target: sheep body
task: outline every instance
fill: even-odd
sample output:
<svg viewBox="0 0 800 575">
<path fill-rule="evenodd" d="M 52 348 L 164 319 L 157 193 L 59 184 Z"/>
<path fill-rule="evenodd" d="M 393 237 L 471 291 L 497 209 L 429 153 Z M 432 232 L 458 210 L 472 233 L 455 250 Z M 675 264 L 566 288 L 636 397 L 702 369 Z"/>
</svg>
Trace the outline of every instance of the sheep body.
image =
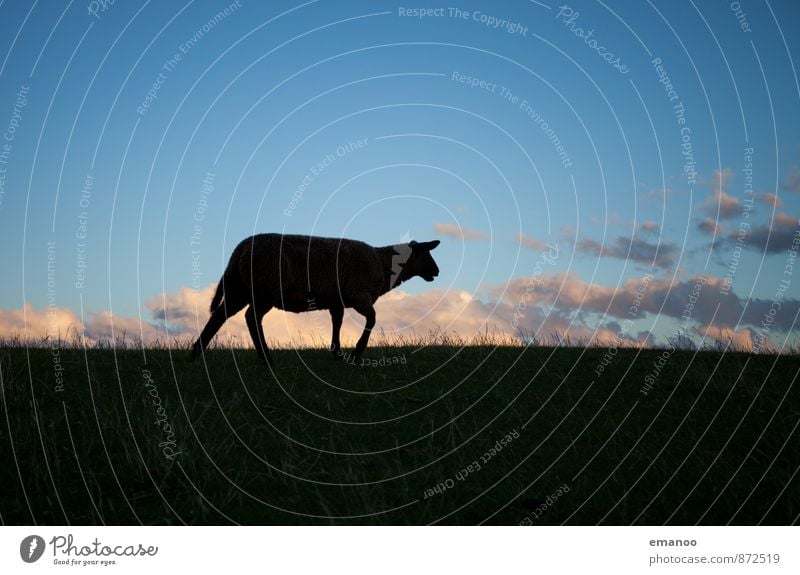
<svg viewBox="0 0 800 575">
<path fill-rule="evenodd" d="M 263 359 L 271 361 L 260 324 L 263 317 L 272 307 L 296 313 L 324 309 L 330 310 L 333 326 L 331 348 L 337 356 L 341 356 L 339 336 L 344 309 L 352 307 L 367 318 L 365 329 L 356 347 L 355 358 L 363 352 L 375 322 L 374 303 L 384 293 L 416 275 L 432 282 L 439 270 L 429 253 L 439 242 L 397 244 L 378 248 L 356 240 L 298 235 L 258 234 L 243 240 L 234 250 L 211 303 L 212 315 L 191 352 L 195 360 L 227 318 L 249 305 L 246 318 L 256 350 Z"/>
<path fill-rule="evenodd" d="M 313 302 L 314 309 L 328 309 L 342 305 L 349 307 L 353 306 L 352 296 L 366 292 L 376 300 L 383 293 L 384 275 L 383 264 L 379 250 L 361 241 L 296 235 L 261 234 L 242 241 L 234 251 L 230 261 L 236 262 L 239 276 L 243 285 L 253 287 L 253 297 L 266 299 L 272 307 L 293 312 L 309 311 L 309 302 Z"/>
</svg>

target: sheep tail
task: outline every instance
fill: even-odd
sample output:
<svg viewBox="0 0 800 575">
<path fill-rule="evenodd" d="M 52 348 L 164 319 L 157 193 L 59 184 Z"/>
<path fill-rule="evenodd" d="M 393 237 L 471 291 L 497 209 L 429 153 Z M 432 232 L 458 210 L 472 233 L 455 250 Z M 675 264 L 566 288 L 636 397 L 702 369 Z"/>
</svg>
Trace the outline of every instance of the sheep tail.
<svg viewBox="0 0 800 575">
<path fill-rule="evenodd" d="M 234 262 L 235 258 L 232 256 L 218 284 L 210 305 L 210 311 L 213 313 L 217 307 L 221 304 L 225 294 L 225 288 L 226 282 L 230 288 L 234 286 L 235 267 Z"/>
</svg>

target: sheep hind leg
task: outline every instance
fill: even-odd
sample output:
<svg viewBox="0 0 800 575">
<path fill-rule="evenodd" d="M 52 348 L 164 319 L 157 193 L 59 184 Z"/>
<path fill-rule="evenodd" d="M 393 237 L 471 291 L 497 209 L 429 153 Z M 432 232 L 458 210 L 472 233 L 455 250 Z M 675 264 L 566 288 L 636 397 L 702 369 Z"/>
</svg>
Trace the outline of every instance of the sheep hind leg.
<svg viewBox="0 0 800 575">
<path fill-rule="evenodd" d="M 362 355 L 366 348 L 373 328 L 376 322 L 375 313 L 371 298 L 368 296 L 353 306 L 355 310 L 366 318 L 365 328 L 356 345 L 354 353 L 354 359 L 358 359 Z"/>
<path fill-rule="evenodd" d="M 343 307 L 331 307 L 330 312 L 332 323 L 332 339 L 330 349 L 333 354 L 335 359 L 341 359 L 342 356 L 340 338 L 340 332 L 343 321 L 344 309 Z"/>
<path fill-rule="evenodd" d="M 230 302 L 226 299 L 215 309 L 192 348 L 190 356 L 190 361 L 196 361 L 207 347 L 211 340 L 229 317 L 239 312 L 247 304 L 238 302 Z"/>
<path fill-rule="evenodd" d="M 271 366 L 273 364 L 270 352 L 264 336 L 262 321 L 263 317 L 271 308 L 269 307 L 256 309 L 255 305 L 251 304 L 245 313 L 246 322 L 256 351 L 259 358 Z"/>
</svg>

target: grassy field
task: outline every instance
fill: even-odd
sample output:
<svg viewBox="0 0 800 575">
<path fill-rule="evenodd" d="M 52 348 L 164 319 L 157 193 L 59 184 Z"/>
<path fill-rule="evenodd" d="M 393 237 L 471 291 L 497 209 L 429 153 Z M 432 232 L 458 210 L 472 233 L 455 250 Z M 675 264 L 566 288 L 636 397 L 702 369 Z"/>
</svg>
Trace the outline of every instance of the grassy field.
<svg viewBox="0 0 800 575">
<path fill-rule="evenodd" d="M 624 349 L 548 347 L 376 347 L 368 349 L 369 367 L 337 363 L 323 350 L 276 350 L 274 372 L 258 363 L 252 350 L 211 350 L 202 364 L 188 364 L 184 350 L 150 349 L 28 349 L 20 345 L 0 347 L 0 486 L 0 519 L 3 524 L 521 524 L 785 524 L 797 522 L 800 511 L 800 401 L 796 381 L 800 367 L 799 357 L 732 353 Z"/>
</svg>

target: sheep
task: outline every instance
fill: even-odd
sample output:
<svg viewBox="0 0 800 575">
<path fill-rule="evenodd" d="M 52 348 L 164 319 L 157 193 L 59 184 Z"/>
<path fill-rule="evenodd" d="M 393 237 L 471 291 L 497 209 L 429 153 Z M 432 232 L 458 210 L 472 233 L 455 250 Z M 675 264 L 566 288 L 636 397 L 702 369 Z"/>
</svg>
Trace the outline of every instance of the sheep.
<svg viewBox="0 0 800 575">
<path fill-rule="evenodd" d="M 358 359 L 364 351 L 376 321 L 374 305 L 379 297 L 417 275 L 430 283 L 439 275 L 439 269 L 430 252 L 440 244 L 439 240 L 374 247 L 356 240 L 298 235 L 284 235 L 271 233 L 254 235 L 240 242 L 233 252 L 211 302 L 211 316 L 192 348 L 190 359 L 196 361 L 217 332 L 228 318 L 246 307 L 245 319 L 258 357 L 272 366 L 272 361 L 263 332 L 262 319 L 272 308 L 298 313 L 325 309 L 329 310 L 332 321 L 332 336 L 330 349 L 336 358 L 341 358 L 340 332 L 345 308 L 352 308 L 366 318 L 365 327 L 355 347 L 353 359 Z"/>
</svg>

